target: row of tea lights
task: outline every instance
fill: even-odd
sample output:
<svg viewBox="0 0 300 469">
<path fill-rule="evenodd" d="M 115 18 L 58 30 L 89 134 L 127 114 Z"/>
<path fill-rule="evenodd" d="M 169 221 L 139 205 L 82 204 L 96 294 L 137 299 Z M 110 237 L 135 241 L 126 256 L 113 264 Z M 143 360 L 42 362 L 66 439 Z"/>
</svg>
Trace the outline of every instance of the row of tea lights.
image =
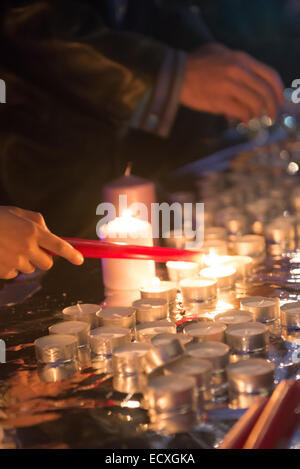
<svg viewBox="0 0 300 469">
<path fill-rule="evenodd" d="M 280 307 L 278 299 L 274 298 L 255 297 L 243 298 L 240 302 L 240 310 L 232 310 L 219 314 L 213 319 L 209 320 L 201 318 L 196 322 L 190 321 L 184 324 L 183 333 L 177 331 L 176 325 L 169 320 L 169 304 L 174 299 L 171 294 L 166 298 L 142 298 L 134 302 L 132 307 L 102 308 L 98 305 L 86 304 L 79 304 L 63 309 L 65 321 L 52 325 L 49 329 L 50 335 L 39 338 L 35 342 L 36 357 L 40 364 L 56 368 L 78 359 L 78 353 L 82 347 L 90 347 L 93 356 L 107 365 L 105 371 L 113 376 L 113 388 L 120 393 L 143 393 L 144 404 L 148 410 L 151 421 L 155 428 L 163 428 L 174 433 L 185 424 L 189 426 L 195 421 L 197 411 L 206 401 L 227 399 L 227 386 L 233 406 L 247 407 L 254 394 L 270 394 L 274 384 L 274 364 L 265 359 L 268 343 L 268 325 L 280 317 L 287 336 L 290 329 L 300 331 L 300 303 L 289 303 Z"/>
</svg>

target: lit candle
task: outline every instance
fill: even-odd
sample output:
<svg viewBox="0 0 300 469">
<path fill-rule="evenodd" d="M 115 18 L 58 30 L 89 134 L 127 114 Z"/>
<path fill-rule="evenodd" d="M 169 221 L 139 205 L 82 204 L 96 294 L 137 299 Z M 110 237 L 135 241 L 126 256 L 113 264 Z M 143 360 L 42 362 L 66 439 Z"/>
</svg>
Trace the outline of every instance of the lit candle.
<svg viewBox="0 0 300 469">
<path fill-rule="evenodd" d="M 180 287 L 183 299 L 184 304 L 187 304 L 191 302 L 198 302 L 209 301 L 216 298 L 217 294 L 217 280 L 210 278 L 201 277 L 194 279 L 185 279 L 180 282 Z"/>
<path fill-rule="evenodd" d="M 199 271 L 199 266 L 197 263 L 174 261 L 170 261 L 166 263 L 166 264 L 170 281 L 177 283 L 178 283 L 183 279 L 188 278 L 192 278 L 196 277 Z"/>
<path fill-rule="evenodd" d="M 173 282 L 165 281 L 161 281 L 158 277 L 154 277 L 154 278 L 140 289 L 140 293 L 142 298 L 159 298 L 166 299 L 168 303 L 172 303 L 176 300 L 177 290 L 177 285 Z"/>
<path fill-rule="evenodd" d="M 49 334 L 56 334 L 71 335 L 76 337 L 78 341 L 78 346 L 87 345 L 89 341 L 90 324 L 82 321 L 64 321 L 66 322 L 61 322 L 53 325 L 49 327 Z"/>
<path fill-rule="evenodd" d="M 77 303 L 76 305 L 70 306 L 63 309 L 64 319 L 69 320 L 81 321 L 86 322 L 90 325 L 91 328 L 97 327 L 98 323 L 97 314 L 101 309 L 100 305 L 94 304 L 83 304 Z"/>
<path fill-rule="evenodd" d="M 217 284 L 218 288 L 223 289 L 228 289 L 233 287 L 236 275 L 236 270 L 233 266 L 229 265 L 225 265 L 221 264 L 221 265 L 213 267 L 208 267 L 201 270 L 200 273 L 201 276 L 213 279 L 217 279 Z"/>
<path fill-rule="evenodd" d="M 176 325 L 168 321 L 160 320 L 161 321 L 143 323 L 139 324 L 136 328 L 136 337 L 138 341 L 145 342 L 150 342 L 152 337 L 158 334 L 164 333 L 168 333 L 175 334 L 176 332 Z"/>
<path fill-rule="evenodd" d="M 242 324 L 248 323 L 253 321 L 253 317 L 252 313 L 246 311 L 238 310 L 232 310 L 216 315 L 214 319 L 219 322 L 223 323 L 227 326 L 231 325 Z"/>
<path fill-rule="evenodd" d="M 99 326 L 116 327 L 122 327 L 132 329 L 135 327 L 136 319 L 136 310 L 132 307 L 122 307 L 110 307 L 104 308 L 100 311 L 97 314 Z"/>
<path fill-rule="evenodd" d="M 274 322 L 279 316 L 280 303 L 278 298 L 274 298 L 262 297 L 259 296 L 255 297 L 249 297 L 241 299 L 240 304 L 240 309 L 248 311 L 252 313 L 255 321 L 266 323 Z"/>
<path fill-rule="evenodd" d="M 110 297 L 116 292 L 125 291 L 128 296 L 128 291 L 136 292 L 136 299 L 138 299 L 138 291 L 145 281 L 152 279 L 155 274 L 155 262 L 148 260 L 139 260 L 139 261 L 128 259 L 102 259 L 103 279 L 106 294 Z M 152 231 L 151 224 L 145 221 L 133 217 L 129 210 L 124 212 L 122 216 L 115 219 L 100 228 L 100 236 L 102 240 L 106 240 L 110 242 L 149 246 L 153 246 Z"/>
<path fill-rule="evenodd" d="M 226 229 L 223 227 L 215 226 L 212 226 L 205 228 L 204 234 L 206 242 L 208 240 L 222 240 L 226 239 L 227 235 Z"/>
<path fill-rule="evenodd" d="M 210 341 L 218 341 L 222 342 L 224 339 L 224 333 L 227 327 L 223 324 L 215 322 L 203 320 L 203 321 L 197 323 L 193 323 L 188 325 L 184 327 L 184 332 L 193 337 L 199 342 Z"/>
<path fill-rule="evenodd" d="M 266 327 L 260 323 L 250 323 L 248 324 L 244 324 L 232 325 L 228 327 L 225 333 L 226 337 L 226 342 L 230 347 L 233 351 L 242 352 L 257 352 L 265 349 L 267 345 L 268 341 L 268 331 Z"/>
<path fill-rule="evenodd" d="M 201 249 L 202 250 L 204 254 L 208 255 L 215 254 L 213 255 L 226 256 L 228 253 L 227 242 L 223 240 L 219 239 L 211 239 L 209 240 L 205 240 Z"/>
<path fill-rule="evenodd" d="M 236 254 L 243 256 L 248 256 L 252 258 L 254 262 L 260 262 L 263 258 L 265 254 L 265 238 L 260 235 L 245 235 L 237 238 L 235 241 L 233 248 Z"/>
<path fill-rule="evenodd" d="M 236 270 L 236 277 L 240 279 L 246 278 L 252 274 L 254 264 L 252 258 L 249 256 L 231 256 L 230 258 L 225 260 L 225 265 L 229 265 L 234 267 Z"/>
</svg>

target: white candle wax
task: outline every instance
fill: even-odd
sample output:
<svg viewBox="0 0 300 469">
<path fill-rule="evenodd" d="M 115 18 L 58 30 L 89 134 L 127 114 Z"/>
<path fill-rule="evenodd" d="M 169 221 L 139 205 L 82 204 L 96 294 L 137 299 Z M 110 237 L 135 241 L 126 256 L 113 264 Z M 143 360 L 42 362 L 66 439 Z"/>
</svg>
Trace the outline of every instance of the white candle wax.
<svg viewBox="0 0 300 469">
<path fill-rule="evenodd" d="M 190 279 L 181 280 L 180 285 L 184 303 L 188 303 L 194 301 L 207 301 L 211 299 L 216 298 L 217 294 L 217 279 L 206 278 L 202 278 Z"/>
<path fill-rule="evenodd" d="M 233 287 L 236 275 L 236 270 L 233 266 L 223 265 L 222 264 L 217 266 L 205 268 L 200 271 L 200 275 L 204 277 L 210 278 L 217 279 L 217 284 L 220 289 L 224 289 Z"/>
<path fill-rule="evenodd" d="M 192 278 L 196 277 L 199 271 L 199 267 L 197 263 L 186 262 L 174 261 L 170 261 L 166 263 L 169 279 L 173 282 L 179 283 L 182 279 L 188 278 Z"/>
<path fill-rule="evenodd" d="M 151 279 L 155 276 L 155 262 L 146 260 L 102 259 L 103 281 L 106 289 L 110 291 L 113 290 L 121 290 L 138 291 L 144 282 Z M 100 234 L 101 239 L 111 242 L 149 246 L 153 246 L 152 231 L 150 223 L 138 219 L 131 216 L 131 214 L 126 212 L 122 217 L 118 217 L 107 224 L 101 227 Z"/>
</svg>

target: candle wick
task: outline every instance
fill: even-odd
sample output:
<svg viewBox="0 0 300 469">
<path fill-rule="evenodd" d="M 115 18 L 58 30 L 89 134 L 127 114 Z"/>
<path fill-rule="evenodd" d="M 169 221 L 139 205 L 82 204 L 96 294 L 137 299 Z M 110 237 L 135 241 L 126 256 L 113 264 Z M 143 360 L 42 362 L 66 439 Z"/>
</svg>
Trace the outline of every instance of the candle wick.
<svg viewBox="0 0 300 469">
<path fill-rule="evenodd" d="M 131 174 L 131 173 L 133 162 L 131 161 L 127 163 L 127 166 L 124 174 L 126 175 L 124 176 L 130 176 Z"/>
<path fill-rule="evenodd" d="M 83 311 L 79 303 L 77 303 L 77 306 L 80 312 L 82 313 Z"/>
</svg>

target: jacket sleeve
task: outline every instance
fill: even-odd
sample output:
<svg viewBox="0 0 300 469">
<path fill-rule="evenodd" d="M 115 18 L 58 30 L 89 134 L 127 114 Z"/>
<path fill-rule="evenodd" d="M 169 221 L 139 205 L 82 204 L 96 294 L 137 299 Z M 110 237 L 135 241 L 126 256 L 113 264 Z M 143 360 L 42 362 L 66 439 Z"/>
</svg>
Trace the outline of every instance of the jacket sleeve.
<svg viewBox="0 0 300 469">
<path fill-rule="evenodd" d="M 152 95 L 152 90 L 156 89 L 160 75 L 170 54 L 176 57 L 176 52 L 158 41 L 134 34 L 110 30 L 98 19 L 97 27 L 89 34 L 79 40 L 74 40 L 71 33 L 78 23 L 76 19 L 66 26 L 63 19 L 45 1 L 25 7 L 12 10 L 6 19 L 4 26 L 4 36 L 9 48 L 7 59 L 11 67 L 23 74 L 35 85 L 53 94 L 81 112 L 106 121 L 121 129 L 130 125 L 136 111 L 147 95 Z M 171 71 L 174 71 L 174 61 L 167 72 L 170 81 L 162 99 L 164 110 L 167 104 L 167 95 L 173 84 Z"/>
</svg>

